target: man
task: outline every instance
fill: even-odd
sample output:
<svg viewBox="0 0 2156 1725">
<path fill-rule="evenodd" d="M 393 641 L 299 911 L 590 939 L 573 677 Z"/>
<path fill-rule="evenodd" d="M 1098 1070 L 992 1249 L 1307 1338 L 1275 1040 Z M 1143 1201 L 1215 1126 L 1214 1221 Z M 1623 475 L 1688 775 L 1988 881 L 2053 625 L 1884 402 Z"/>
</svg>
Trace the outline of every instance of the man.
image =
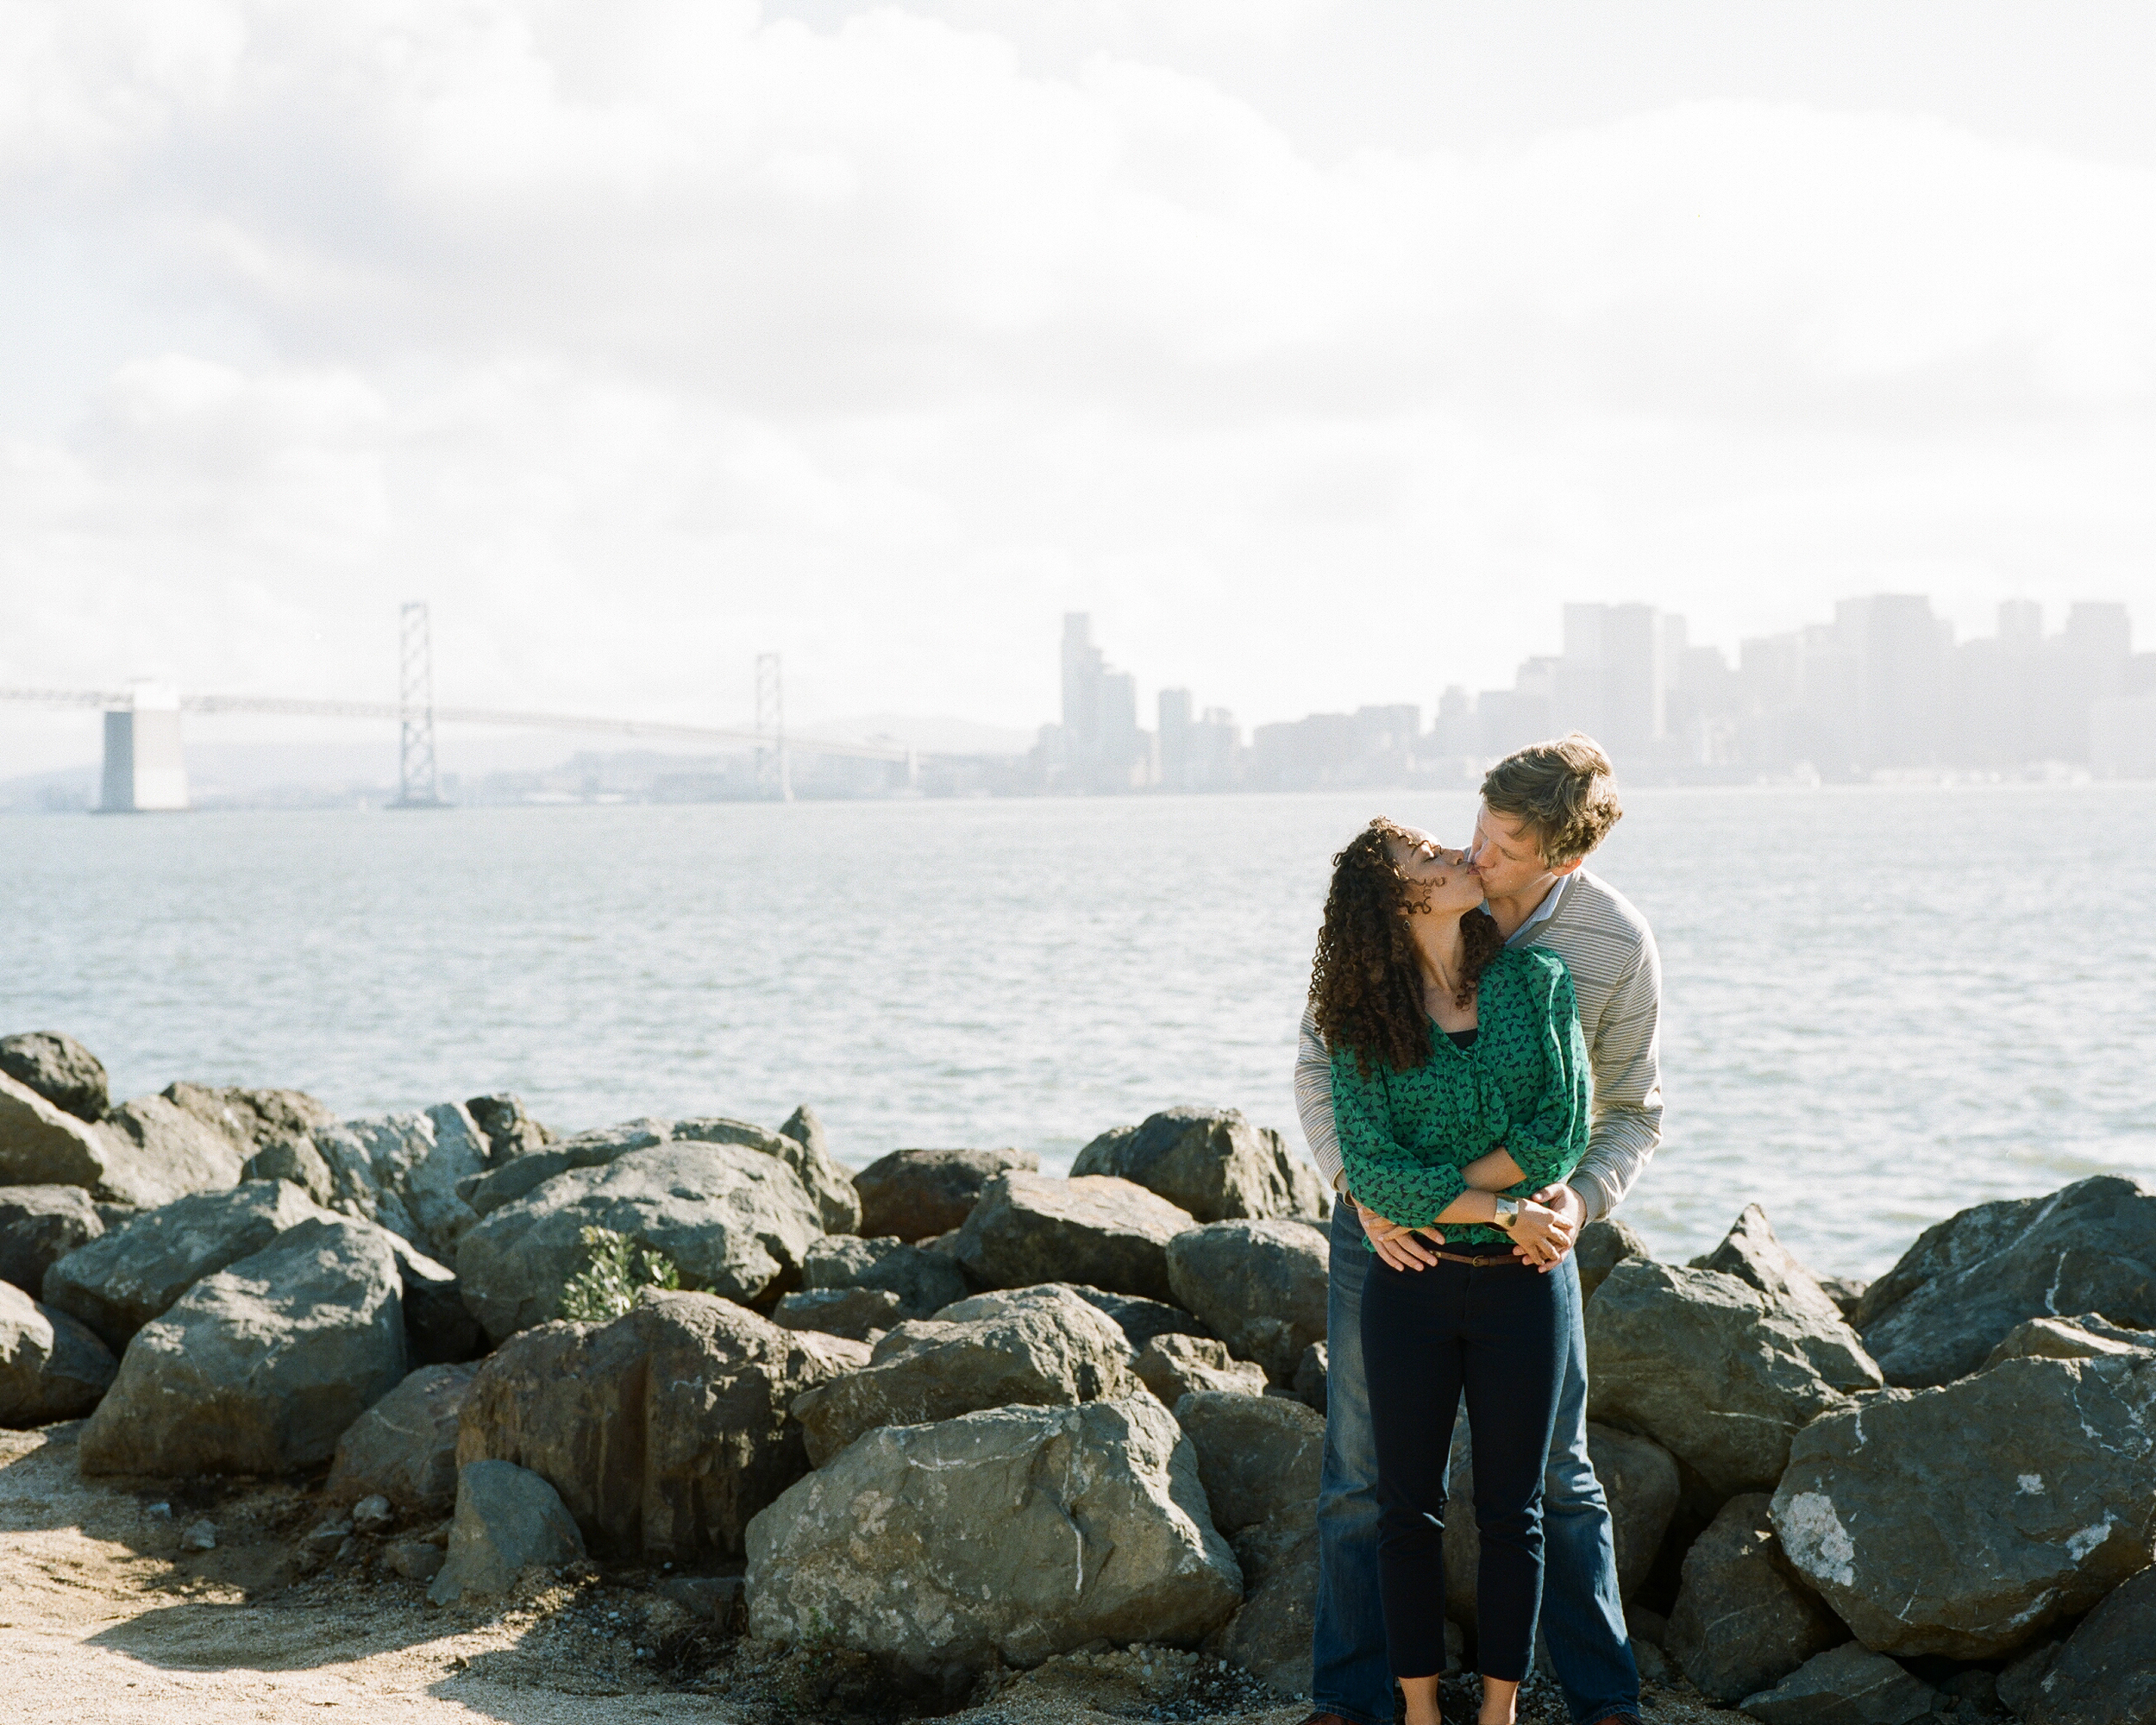
<svg viewBox="0 0 2156 1725">
<path fill-rule="evenodd" d="M 1638 1177 L 1659 1141 L 1658 957 L 1646 921 L 1619 893 L 1581 866 L 1620 816 L 1609 758 L 1589 737 L 1576 733 L 1510 755 L 1487 774 L 1469 858 L 1507 944 L 1543 944 L 1564 957 L 1572 975 L 1593 1076 L 1590 1145 L 1570 1182 L 1534 1195 L 1562 1215 L 1571 1241 L 1586 1221 L 1608 1215 Z M 1314 1161 L 1337 1195 L 1331 1237 L 1326 1440 L 1319 1501 L 1319 1584 L 1314 1634 L 1312 1725 L 1391 1725 L 1395 1709 L 1378 1587 L 1375 1448 L 1360 1346 L 1360 1300 L 1371 1246 L 1397 1268 L 1433 1262 L 1421 1239 L 1357 1204 L 1344 1187 L 1332 1112 L 1329 1054 L 1306 1011 L 1295 1070 L 1298 1110 Z M 1585 1354 L 1576 1262 L 1569 1248 L 1553 1268 L 1570 1330 L 1545 1478 L 1544 1586 L 1540 1628 L 1576 1725 L 1639 1720 L 1639 1684 L 1618 1590 L 1608 1506 L 1587 1454 Z M 1500 1190 L 1503 1176 L 1473 1163 L 1466 1171 L 1469 1185 Z"/>
</svg>

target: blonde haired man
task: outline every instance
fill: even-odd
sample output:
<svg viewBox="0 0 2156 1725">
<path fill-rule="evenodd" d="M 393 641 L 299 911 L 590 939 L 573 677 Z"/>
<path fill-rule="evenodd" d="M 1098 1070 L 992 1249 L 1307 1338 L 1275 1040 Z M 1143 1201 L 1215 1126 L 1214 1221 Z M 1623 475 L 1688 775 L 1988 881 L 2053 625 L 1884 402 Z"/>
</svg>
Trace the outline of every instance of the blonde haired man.
<svg viewBox="0 0 2156 1725">
<path fill-rule="evenodd" d="M 1535 1195 L 1563 1216 L 1569 1245 L 1586 1221 L 1609 1214 L 1637 1179 L 1659 1143 L 1662 1106 L 1658 1070 L 1659 959 L 1645 919 L 1619 892 L 1583 866 L 1621 815 L 1608 756 L 1590 737 L 1576 733 L 1516 751 L 1488 771 L 1470 851 L 1489 911 L 1509 944 L 1545 944 L 1564 958 L 1571 972 L 1594 1081 L 1590 1146 L 1569 1182 Z M 1433 1263 L 1425 1242 L 1358 1205 L 1344 1186 L 1332 1112 L 1329 1053 L 1306 1012 L 1295 1070 L 1298 1110 L 1314 1161 L 1343 1201 L 1336 1203 L 1332 1233 L 1326 1442 L 1319 1503 L 1319 1586 L 1313 1638 L 1313 1720 L 1388 1725 L 1395 1715 L 1377 1584 L 1376 1461 L 1360 1346 L 1360 1298 L 1370 1248 L 1398 1269 Z M 1570 1250 L 1545 1272 L 1557 1276 L 1572 1318 L 1545 1488 L 1542 1631 L 1576 1725 L 1639 1719 L 1638 1680 L 1618 1590 L 1608 1507 L 1587 1453 L 1585 1357 L 1577 1267 Z M 1522 1176 L 1501 1150 L 1468 1167 L 1469 1184 L 1500 1191 Z"/>
</svg>

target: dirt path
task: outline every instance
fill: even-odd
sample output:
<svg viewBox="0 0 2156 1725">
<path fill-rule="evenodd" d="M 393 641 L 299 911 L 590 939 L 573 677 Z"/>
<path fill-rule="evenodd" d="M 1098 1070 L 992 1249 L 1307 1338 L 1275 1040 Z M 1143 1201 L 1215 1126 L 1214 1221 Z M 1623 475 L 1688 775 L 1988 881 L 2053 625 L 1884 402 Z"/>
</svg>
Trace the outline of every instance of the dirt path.
<svg viewBox="0 0 2156 1725">
<path fill-rule="evenodd" d="M 679 1610 L 598 1578 L 525 1595 L 489 1616 L 429 1609 L 417 1584 L 384 1578 L 293 1577 L 295 1539 L 322 1515 L 321 1502 L 291 1485 L 204 1488 L 191 1501 L 163 1482 L 86 1482 L 78 1471 L 72 1425 L 0 1438 L 0 1725 L 203 1725 L 333 1718 L 348 1725 L 434 1725 L 434 1722 L 505 1722 L 506 1725 L 586 1725 L 593 1721 L 768 1725 L 787 1720 L 879 1725 L 914 1710 L 862 1659 L 703 1639 Z M 1237 1716 L 1246 1725 L 1295 1725 L 1307 1709 L 1252 1704 L 1186 1653 L 1138 1650 L 1069 1656 L 1018 1677 L 947 1725 L 1119 1725 L 1131 1720 Z M 1650 1725 L 1708 1725 L 1709 1716 L 1669 1697 L 1649 1707 Z M 184 1549 L 187 1528 L 204 1519 L 216 1524 L 215 1550 Z"/>
<path fill-rule="evenodd" d="M 319 1510 L 304 1494 L 285 1487 L 260 1488 L 189 1504 L 161 1492 L 86 1484 L 76 1469 L 72 1427 L 38 1433 L 0 1432 L 0 1694 L 7 1697 L 3 1725 L 49 1721 L 91 1725 L 140 1721 L 185 1725 L 333 1716 L 359 1725 L 486 1720 L 542 1725 L 590 1721 L 737 1721 L 743 1716 L 719 1697 L 666 1691 L 605 1659 L 566 1661 L 558 1614 L 530 1608 L 487 1622 L 427 1610 L 415 1585 L 286 1585 L 291 1537 Z M 218 1548 L 204 1553 L 181 1551 L 185 1527 L 204 1515 L 217 1524 Z M 561 1684 L 564 1662 L 582 1667 Z"/>
</svg>

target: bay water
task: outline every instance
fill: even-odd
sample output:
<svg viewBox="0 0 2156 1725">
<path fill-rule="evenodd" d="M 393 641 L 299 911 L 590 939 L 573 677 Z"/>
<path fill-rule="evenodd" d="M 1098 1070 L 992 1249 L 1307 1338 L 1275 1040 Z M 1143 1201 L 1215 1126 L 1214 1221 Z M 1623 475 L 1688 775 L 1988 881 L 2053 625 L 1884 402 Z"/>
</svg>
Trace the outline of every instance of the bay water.
<svg viewBox="0 0 2156 1725">
<path fill-rule="evenodd" d="M 1377 812 L 1463 840 L 1474 813 L 1470 795 L 1398 791 L 1295 796 L 234 812 L 0 820 L 0 884 L 6 921 L 0 1029 L 62 1029 L 100 1054 L 122 1098 L 180 1079 L 306 1088 L 348 1116 L 511 1089 L 559 1131 L 643 1115 L 728 1114 L 774 1126 L 803 1101 L 822 1113 L 840 1158 L 856 1167 L 902 1145 L 1023 1145 L 1058 1170 L 1097 1132 L 1177 1102 L 1235 1107 L 1300 1145 L 1289 1076 L 1331 854 Z M 1876 1276 L 1927 1226 L 1976 1201 L 2046 1191 L 2099 1170 L 2156 1177 L 2156 786 L 1641 790 L 1591 868 L 1633 900 L 1655 927 L 1664 964 L 1664 1144 L 1622 1212 L 1664 1258 L 1708 1250 L 1749 1201 L 1819 1272 Z"/>
</svg>

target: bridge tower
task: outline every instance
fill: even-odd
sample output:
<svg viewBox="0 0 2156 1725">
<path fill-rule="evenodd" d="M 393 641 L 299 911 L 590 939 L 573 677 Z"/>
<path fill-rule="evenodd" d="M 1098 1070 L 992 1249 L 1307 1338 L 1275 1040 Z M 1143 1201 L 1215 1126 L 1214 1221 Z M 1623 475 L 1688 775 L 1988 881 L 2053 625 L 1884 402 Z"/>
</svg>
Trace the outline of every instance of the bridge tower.
<svg viewBox="0 0 2156 1725">
<path fill-rule="evenodd" d="M 765 652 L 756 658 L 756 731 L 761 739 L 755 753 L 758 789 L 780 801 L 792 802 L 790 765 L 784 730 L 783 693 L 780 655 Z"/>
<path fill-rule="evenodd" d="M 430 629 L 428 605 L 423 600 L 404 603 L 400 609 L 399 699 L 400 757 L 398 795 L 391 806 L 403 808 L 444 806 L 439 793 L 434 732 L 435 717 L 432 689 Z"/>
</svg>

